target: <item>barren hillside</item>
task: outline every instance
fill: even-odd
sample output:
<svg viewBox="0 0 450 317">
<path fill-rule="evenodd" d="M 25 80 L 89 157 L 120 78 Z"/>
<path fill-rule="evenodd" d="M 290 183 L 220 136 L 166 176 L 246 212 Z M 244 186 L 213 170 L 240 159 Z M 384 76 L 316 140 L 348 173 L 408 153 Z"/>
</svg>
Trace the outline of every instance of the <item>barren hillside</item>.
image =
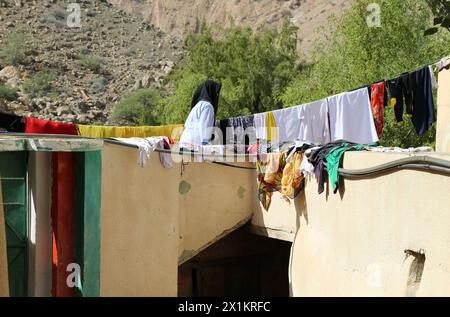
<svg viewBox="0 0 450 317">
<path fill-rule="evenodd" d="M 167 34 L 138 17 L 128 14 L 104 1 L 96 0 L 78 0 L 81 9 L 80 16 L 81 27 L 71 27 L 67 24 L 69 12 L 68 1 L 60 0 L 0 0 L 0 51 L 15 49 L 17 45 L 26 47 L 25 55 L 22 61 L 16 65 L 7 62 L 6 58 L 0 58 L 0 85 L 4 84 L 17 88 L 16 97 L 11 100 L 0 99 L 0 110 L 22 115 L 29 113 L 38 118 L 65 120 L 83 123 L 106 123 L 113 105 L 125 94 L 140 87 L 158 86 L 161 80 L 183 57 L 182 43 L 176 38 Z M 28 30 L 30 38 L 25 44 L 11 37 L 19 30 Z M 40 90 L 35 93 L 29 90 Z"/>
<path fill-rule="evenodd" d="M 333 14 L 339 15 L 343 9 L 349 6 L 353 2 L 349 0 L 182 0 L 107 0 L 112 4 L 131 13 L 143 16 L 148 22 L 169 33 L 183 37 L 186 33 L 197 30 L 203 20 L 209 25 L 216 24 L 223 26 L 230 25 L 230 17 L 236 25 L 244 25 L 251 26 L 257 29 L 264 26 L 277 27 L 281 25 L 284 17 L 288 17 L 292 23 L 299 28 L 299 50 L 307 55 L 319 34 L 314 30 L 318 27 L 325 25 L 328 17 Z"/>
</svg>

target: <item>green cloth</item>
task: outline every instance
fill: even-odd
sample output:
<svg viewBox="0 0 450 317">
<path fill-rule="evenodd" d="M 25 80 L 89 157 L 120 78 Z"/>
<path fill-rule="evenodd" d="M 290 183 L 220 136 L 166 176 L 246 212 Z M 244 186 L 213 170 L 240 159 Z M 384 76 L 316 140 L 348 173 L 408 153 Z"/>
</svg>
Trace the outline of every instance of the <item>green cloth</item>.
<svg viewBox="0 0 450 317">
<path fill-rule="evenodd" d="M 357 145 L 344 142 L 342 144 L 334 148 L 330 151 L 326 157 L 327 167 L 329 177 L 332 185 L 333 191 L 335 193 L 337 192 L 339 185 L 339 169 L 344 153 L 348 151 L 359 151 L 365 149 L 363 148 L 378 146 L 379 144 L 378 142 L 369 144 L 357 144 Z"/>
</svg>

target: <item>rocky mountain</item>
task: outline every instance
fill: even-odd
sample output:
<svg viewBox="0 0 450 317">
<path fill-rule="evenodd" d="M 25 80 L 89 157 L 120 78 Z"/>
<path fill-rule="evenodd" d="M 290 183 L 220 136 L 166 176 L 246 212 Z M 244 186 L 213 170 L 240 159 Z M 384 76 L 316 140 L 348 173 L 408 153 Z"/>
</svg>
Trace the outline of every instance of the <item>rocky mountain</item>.
<svg viewBox="0 0 450 317">
<path fill-rule="evenodd" d="M 352 0 L 182 0 L 107 0 L 113 5 L 126 11 L 144 17 L 148 22 L 169 33 L 183 37 L 189 32 L 196 32 L 203 21 L 210 25 L 216 25 L 225 26 L 230 25 L 231 21 L 236 25 L 250 26 L 256 29 L 266 26 L 271 27 L 280 27 L 286 17 L 299 28 L 299 51 L 307 56 L 319 35 L 315 30 L 318 26 L 324 26 L 329 16 L 333 14 L 338 15 L 351 4 Z"/>
<path fill-rule="evenodd" d="M 299 48 L 304 57 L 308 56 L 312 45 L 318 38 L 316 28 L 324 25 L 331 14 L 339 14 L 351 1 L 345 0 L 106 0 L 0 0 L 0 110 L 21 115 L 30 114 L 35 117 L 82 123 L 93 123 L 108 124 L 112 108 L 121 97 L 133 90 L 161 85 L 161 81 L 184 56 L 183 39 L 188 32 L 196 32 L 203 21 L 210 25 L 228 26 L 233 19 L 235 25 L 247 25 L 257 29 L 264 27 L 279 27 L 287 16 L 299 29 Z M 25 44 L 26 50 L 20 62 L 13 63 L 2 56 L 6 47 L 13 51 L 20 46 L 20 38 L 14 35 L 21 30 L 26 30 L 30 37 Z M 13 98 L 6 98 L 5 87 L 14 87 Z"/>
<path fill-rule="evenodd" d="M 82 123 L 107 123 L 112 106 L 126 93 L 138 88 L 155 86 L 159 85 L 162 79 L 183 57 L 182 43 L 177 37 L 171 36 L 142 19 L 113 6 L 105 1 L 97 0 L 88 1 L 78 0 L 80 21 L 80 27 L 73 27 L 77 20 L 73 15 L 76 11 L 67 6 L 75 1 L 39 0 L 30 1 L 18 0 L 0 0 L 0 51 L 8 46 L 11 51 L 20 39 L 12 37 L 20 30 L 27 30 L 29 37 L 26 44 L 27 50 L 22 61 L 13 66 L 0 57 L 0 85 L 17 89 L 16 97 L 9 100 L 0 97 L 0 111 L 13 112 L 20 115 L 29 114 L 39 118 L 64 120 Z M 40 94 L 40 88 L 47 88 L 46 94 Z"/>
</svg>

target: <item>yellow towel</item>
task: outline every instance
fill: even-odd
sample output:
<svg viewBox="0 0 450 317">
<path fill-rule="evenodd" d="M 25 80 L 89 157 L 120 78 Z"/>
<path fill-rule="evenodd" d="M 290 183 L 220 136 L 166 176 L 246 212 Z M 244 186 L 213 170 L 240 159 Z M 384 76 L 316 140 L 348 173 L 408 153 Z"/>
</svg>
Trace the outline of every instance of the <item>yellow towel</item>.
<svg viewBox="0 0 450 317">
<path fill-rule="evenodd" d="M 157 136 L 164 136 L 171 137 L 175 141 L 179 141 L 184 128 L 183 124 L 178 124 L 176 125 L 154 126 L 138 126 L 134 127 L 130 126 L 125 126 L 121 127 L 117 126 L 103 126 L 81 125 L 77 125 L 78 131 L 80 136 L 92 137 L 99 138 L 122 138 L 141 137 L 141 138 Z"/>
<path fill-rule="evenodd" d="M 267 139 L 268 141 L 277 140 L 279 139 L 278 132 L 278 131 L 275 118 L 273 114 L 273 112 L 267 112 L 266 114 L 267 134 Z"/>
</svg>

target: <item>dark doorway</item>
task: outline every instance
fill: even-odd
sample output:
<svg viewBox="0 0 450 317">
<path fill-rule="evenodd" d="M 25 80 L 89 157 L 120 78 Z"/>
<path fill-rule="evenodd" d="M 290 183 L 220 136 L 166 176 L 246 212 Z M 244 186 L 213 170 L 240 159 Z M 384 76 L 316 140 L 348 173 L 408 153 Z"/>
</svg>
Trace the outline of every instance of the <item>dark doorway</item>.
<svg viewBox="0 0 450 317">
<path fill-rule="evenodd" d="M 249 232 L 246 225 L 218 241 L 187 262 L 179 266 L 178 287 L 178 296 L 185 297 L 259 296 L 268 297 L 289 297 L 288 269 L 291 243 L 255 235 Z"/>
</svg>

